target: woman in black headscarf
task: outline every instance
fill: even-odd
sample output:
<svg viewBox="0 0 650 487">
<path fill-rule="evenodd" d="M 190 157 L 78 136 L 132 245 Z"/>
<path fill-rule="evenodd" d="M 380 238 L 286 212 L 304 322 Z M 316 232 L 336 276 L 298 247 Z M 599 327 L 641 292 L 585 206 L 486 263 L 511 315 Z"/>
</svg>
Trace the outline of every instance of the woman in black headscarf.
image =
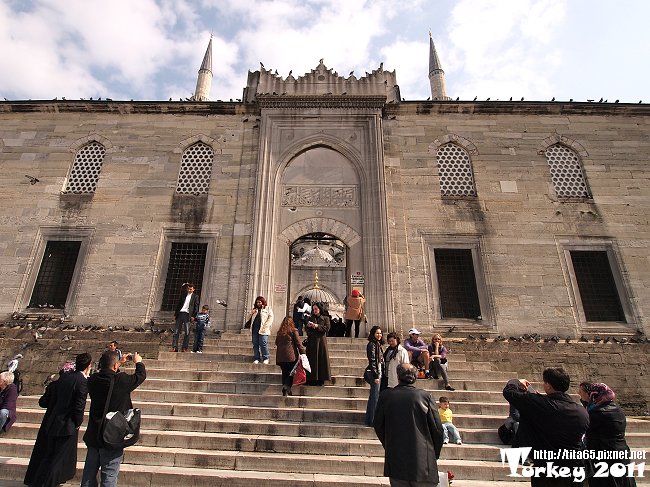
<svg viewBox="0 0 650 487">
<path fill-rule="evenodd" d="M 588 482 L 590 487 L 636 487 L 636 482 L 632 476 L 628 476 L 627 467 L 623 476 L 612 476 L 610 469 L 613 464 L 627 465 L 631 461 L 621 458 L 608 459 L 605 455 L 613 456 L 610 452 L 614 451 L 625 452 L 620 454 L 629 456 L 630 450 L 625 439 L 626 420 L 625 415 L 619 406 L 614 403 L 615 395 L 613 390 L 603 383 L 580 383 L 579 392 L 582 401 L 586 406 L 589 416 L 590 423 L 585 436 L 586 449 L 596 452 L 603 452 L 604 459 L 593 459 L 594 473 L 604 471 L 602 465 L 597 465 L 601 462 L 607 463 L 606 477 L 589 477 Z"/>
<path fill-rule="evenodd" d="M 305 325 L 307 336 L 306 354 L 310 364 L 311 372 L 307 372 L 307 380 L 308 385 L 322 386 L 326 380 L 331 380 L 330 366 L 327 343 L 327 335 L 330 325 L 329 317 L 325 315 L 326 310 L 322 303 L 313 303 L 310 319 Z"/>
</svg>

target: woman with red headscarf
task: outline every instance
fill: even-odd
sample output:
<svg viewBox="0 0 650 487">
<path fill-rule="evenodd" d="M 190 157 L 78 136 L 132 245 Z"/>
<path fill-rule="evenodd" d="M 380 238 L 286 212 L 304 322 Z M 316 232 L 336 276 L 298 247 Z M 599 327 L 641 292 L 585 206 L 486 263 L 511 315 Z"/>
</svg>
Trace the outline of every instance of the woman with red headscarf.
<svg viewBox="0 0 650 487">
<path fill-rule="evenodd" d="M 355 338 L 358 338 L 359 334 L 360 322 L 364 315 L 363 306 L 366 300 L 364 296 L 355 288 L 345 300 L 346 308 L 344 316 L 346 327 L 345 337 L 351 337 L 351 329 L 353 320 L 355 324 Z"/>
<path fill-rule="evenodd" d="M 592 477 L 587 480 L 590 487 L 636 487 L 636 482 L 632 476 L 627 476 L 627 467 L 624 476 L 612 476 L 610 468 L 614 463 L 625 464 L 631 463 L 621 458 L 608 459 L 606 455 L 615 456 L 608 452 L 617 451 L 626 451 L 628 459 L 630 450 L 625 439 L 626 420 L 624 412 L 614 403 L 615 393 L 610 387 L 603 383 L 597 383 L 591 384 L 582 382 L 578 388 L 582 403 L 586 405 L 590 421 L 585 436 L 586 449 L 598 452 L 603 452 L 603 460 L 593 459 L 595 471 L 601 471 L 597 464 L 601 462 L 607 463 L 606 477 Z"/>
</svg>

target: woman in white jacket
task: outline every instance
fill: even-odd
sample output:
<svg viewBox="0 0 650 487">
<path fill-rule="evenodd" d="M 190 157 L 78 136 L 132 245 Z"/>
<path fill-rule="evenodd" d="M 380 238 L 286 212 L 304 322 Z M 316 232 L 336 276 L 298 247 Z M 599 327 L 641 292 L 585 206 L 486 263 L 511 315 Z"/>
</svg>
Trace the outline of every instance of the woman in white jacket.
<svg viewBox="0 0 650 487">
<path fill-rule="evenodd" d="M 250 313 L 249 320 L 251 324 L 252 341 L 254 358 L 253 364 L 257 364 L 262 360 L 264 364 L 269 364 L 269 354 L 268 341 L 274 318 L 272 310 L 268 307 L 266 299 L 262 296 L 258 296 L 255 301 L 255 305 Z"/>
<path fill-rule="evenodd" d="M 392 388 L 398 385 L 397 368 L 398 364 L 405 364 L 409 363 L 409 358 L 408 353 L 400 344 L 400 338 L 396 333 L 392 332 L 387 335 L 387 340 L 388 346 L 384 353 L 384 361 L 386 372 L 386 376 L 388 381 L 387 386 L 388 388 Z"/>
</svg>

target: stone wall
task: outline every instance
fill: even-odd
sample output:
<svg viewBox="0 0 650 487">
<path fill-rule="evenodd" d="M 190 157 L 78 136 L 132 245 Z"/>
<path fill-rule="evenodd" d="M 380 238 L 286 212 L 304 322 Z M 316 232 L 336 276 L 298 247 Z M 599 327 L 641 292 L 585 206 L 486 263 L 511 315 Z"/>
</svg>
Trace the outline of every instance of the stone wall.
<svg viewBox="0 0 650 487">
<path fill-rule="evenodd" d="M 407 330 L 411 323 L 424 328 L 457 325 L 458 329 L 493 330 L 503 334 L 537 332 L 576 337 L 595 326 L 610 327 L 608 323 L 590 324 L 579 315 L 564 253 L 565 245 L 607 246 L 617 261 L 632 316 L 627 325 L 612 327 L 620 332 L 634 332 L 639 328 L 650 333 L 650 257 L 647 250 L 650 246 L 649 208 L 650 204 L 650 129 L 646 112 L 635 107 L 585 112 L 574 107 L 537 104 L 520 109 L 514 103 L 472 105 L 412 102 L 392 108 L 384 123 L 386 182 L 391 249 L 391 263 L 396 314 Z M 436 283 L 432 276 L 430 249 L 454 243 L 472 243 L 478 247 L 479 273 L 484 276 L 485 298 L 481 322 L 440 320 L 440 310 L 436 302 Z M 555 195 L 544 150 L 558 141 L 574 149 L 581 158 L 593 199 L 561 200 Z M 478 198 L 441 198 L 436 150 L 449 141 L 461 146 L 470 154 Z"/>
<path fill-rule="evenodd" d="M 533 382 L 541 383 L 543 369 L 550 367 L 563 367 L 569 374 L 572 380 L 570 393 L 577 393 L 577 387 L 580 382 L 605 382 L 617 393 L 617 401 L 630 415 L 650 415 L 650 344 L 582 343 L 549 343 L 490 342 L 464 340 L 447 344 L 452 351 L 467 353 L 467 360 L 490 361 L 498 370 L 516 372 L 518 378 L 523 378 Z M 453 352 L 449 359 L 453 363 Z"/>
<path fill-rule="evenodd" d="M 212 307 L 217 329 L 240 329 L 251 293 L 263 290 L 275 295 L 286 276 L 286 235 L 278 233 L 279 216 L 265 206 L 273 202 L 277 165 L 290 163 L 288 153 L 270 149 L 287 146 L 294 136 L 306 141 L 294 155 L 315 145 L 338 149 L 348 147 L 359 174 L 373 175 L 360 208 L 364 234 L 359 236 L 366 275 L 369 319 L 386 326 L 397 322 L 403 331 L 415 325 L 429 331 L 455 326 L 458 331 L 505 335 L 531 333 L 577 337 L 590 331 L 632 335 L 639 329 L 650 335 L 650 167 L 650 112 L 646 105 L 480 102 L 410 102 L 386 104 L 362 120 L 354 110 L 332 109 L 343 97 L 314 108 L 293 107 L 291 98 L 285 96 L 278 136 L 255 103 L 69 102 L 0 102 L 0 280 L 0 316 L 25 311 L 47 239 L 83 237 L 86 245 L 66 310 L 73 322 L 138 326 L 151 320 L 168 320 L 171 314 L 159 312 L 170 242 L 175 239 L 203 241 L 209 244 L 207 276 L 200 291 L 203 303 L 225 298 L 229 307 Z M 627 323 L 588 323 L 580 313 L 565 253 L 570 244 L 610 249 L 626 307 Z M 431 256 L 434 247 L 460 245 L 474 248 L 481 303 L 481 320 L 441 320 Z M 555 195 L 543 151 L 556 141 L 574 149 L 580 156 L 593 199 L 561 200 Z M 446 142 L 455 142 L 470 153 L 478 198 L 441 198 L 436 149 Z M 175 191 L 182 151 L 198 140 L 209 144 L 215 152 L 211 186 L 207 196 L 178 196 Z M 96 193 L 89 196 L 60 194 L 76 150 L 89 140 L 98 140 L 107 150 Z M 328 219 L 322 208 L 307 208 L 296 213 L 314 229 L 355 228 L 342 211 Z M 281 316 L 286 299 L 278 298 L 277 315 Z M 291 238 L 299 238 L 298 224 L 291 226 Z M 269 245 L 252 250 L 254 238 Z M 362 123 L 371 127 L 357 132 L 351 129 Z M 35 176 L 40 181 L 32 185 L 25 175 Z"/>
</svg>

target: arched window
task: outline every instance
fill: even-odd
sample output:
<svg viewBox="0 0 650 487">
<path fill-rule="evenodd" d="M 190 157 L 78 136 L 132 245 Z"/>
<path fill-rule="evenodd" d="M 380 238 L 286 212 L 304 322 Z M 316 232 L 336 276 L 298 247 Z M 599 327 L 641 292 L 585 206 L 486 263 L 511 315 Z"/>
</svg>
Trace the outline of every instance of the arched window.
<svg viewBox="0 0 650 487">
<path fill-rule="evenodd" d="M 103 145 L 95 141 L 93 141 L 80 148 L 77 152 L 65 185 L 64 193 L 83 194 L 91 194 L 95 192 L 106 150 Z"/>
<path fill-rule="evenodd" d="M 176 191 L 178 194 L 191 194 L 196 195 L 208 193 L 210 184 L 214 152 L 210 146 L 202 142 L 198 142 L 188 148 L 183 152 Z"/>
<path fill-rule="evenodd" d="M 440 187 L 442 196 L 466 196 L 475 197 L 477 194 L 474 182 L 472 167 L 469 153 L 461 147 L 452 143 L 449 143 L 442 146 L 438 149 L 436 154 L 439 172 Z"/>
<path fill-rule="evenodd" d="M 554 188 L 556 193 L 559 198 L 587 198 L 591 196 L 588 189 L 581 162 L 578 156 L 572 149 L 560 144 L 554 144 L 546 149 L 545 154 L 549 167 Z"/>
</svg>

